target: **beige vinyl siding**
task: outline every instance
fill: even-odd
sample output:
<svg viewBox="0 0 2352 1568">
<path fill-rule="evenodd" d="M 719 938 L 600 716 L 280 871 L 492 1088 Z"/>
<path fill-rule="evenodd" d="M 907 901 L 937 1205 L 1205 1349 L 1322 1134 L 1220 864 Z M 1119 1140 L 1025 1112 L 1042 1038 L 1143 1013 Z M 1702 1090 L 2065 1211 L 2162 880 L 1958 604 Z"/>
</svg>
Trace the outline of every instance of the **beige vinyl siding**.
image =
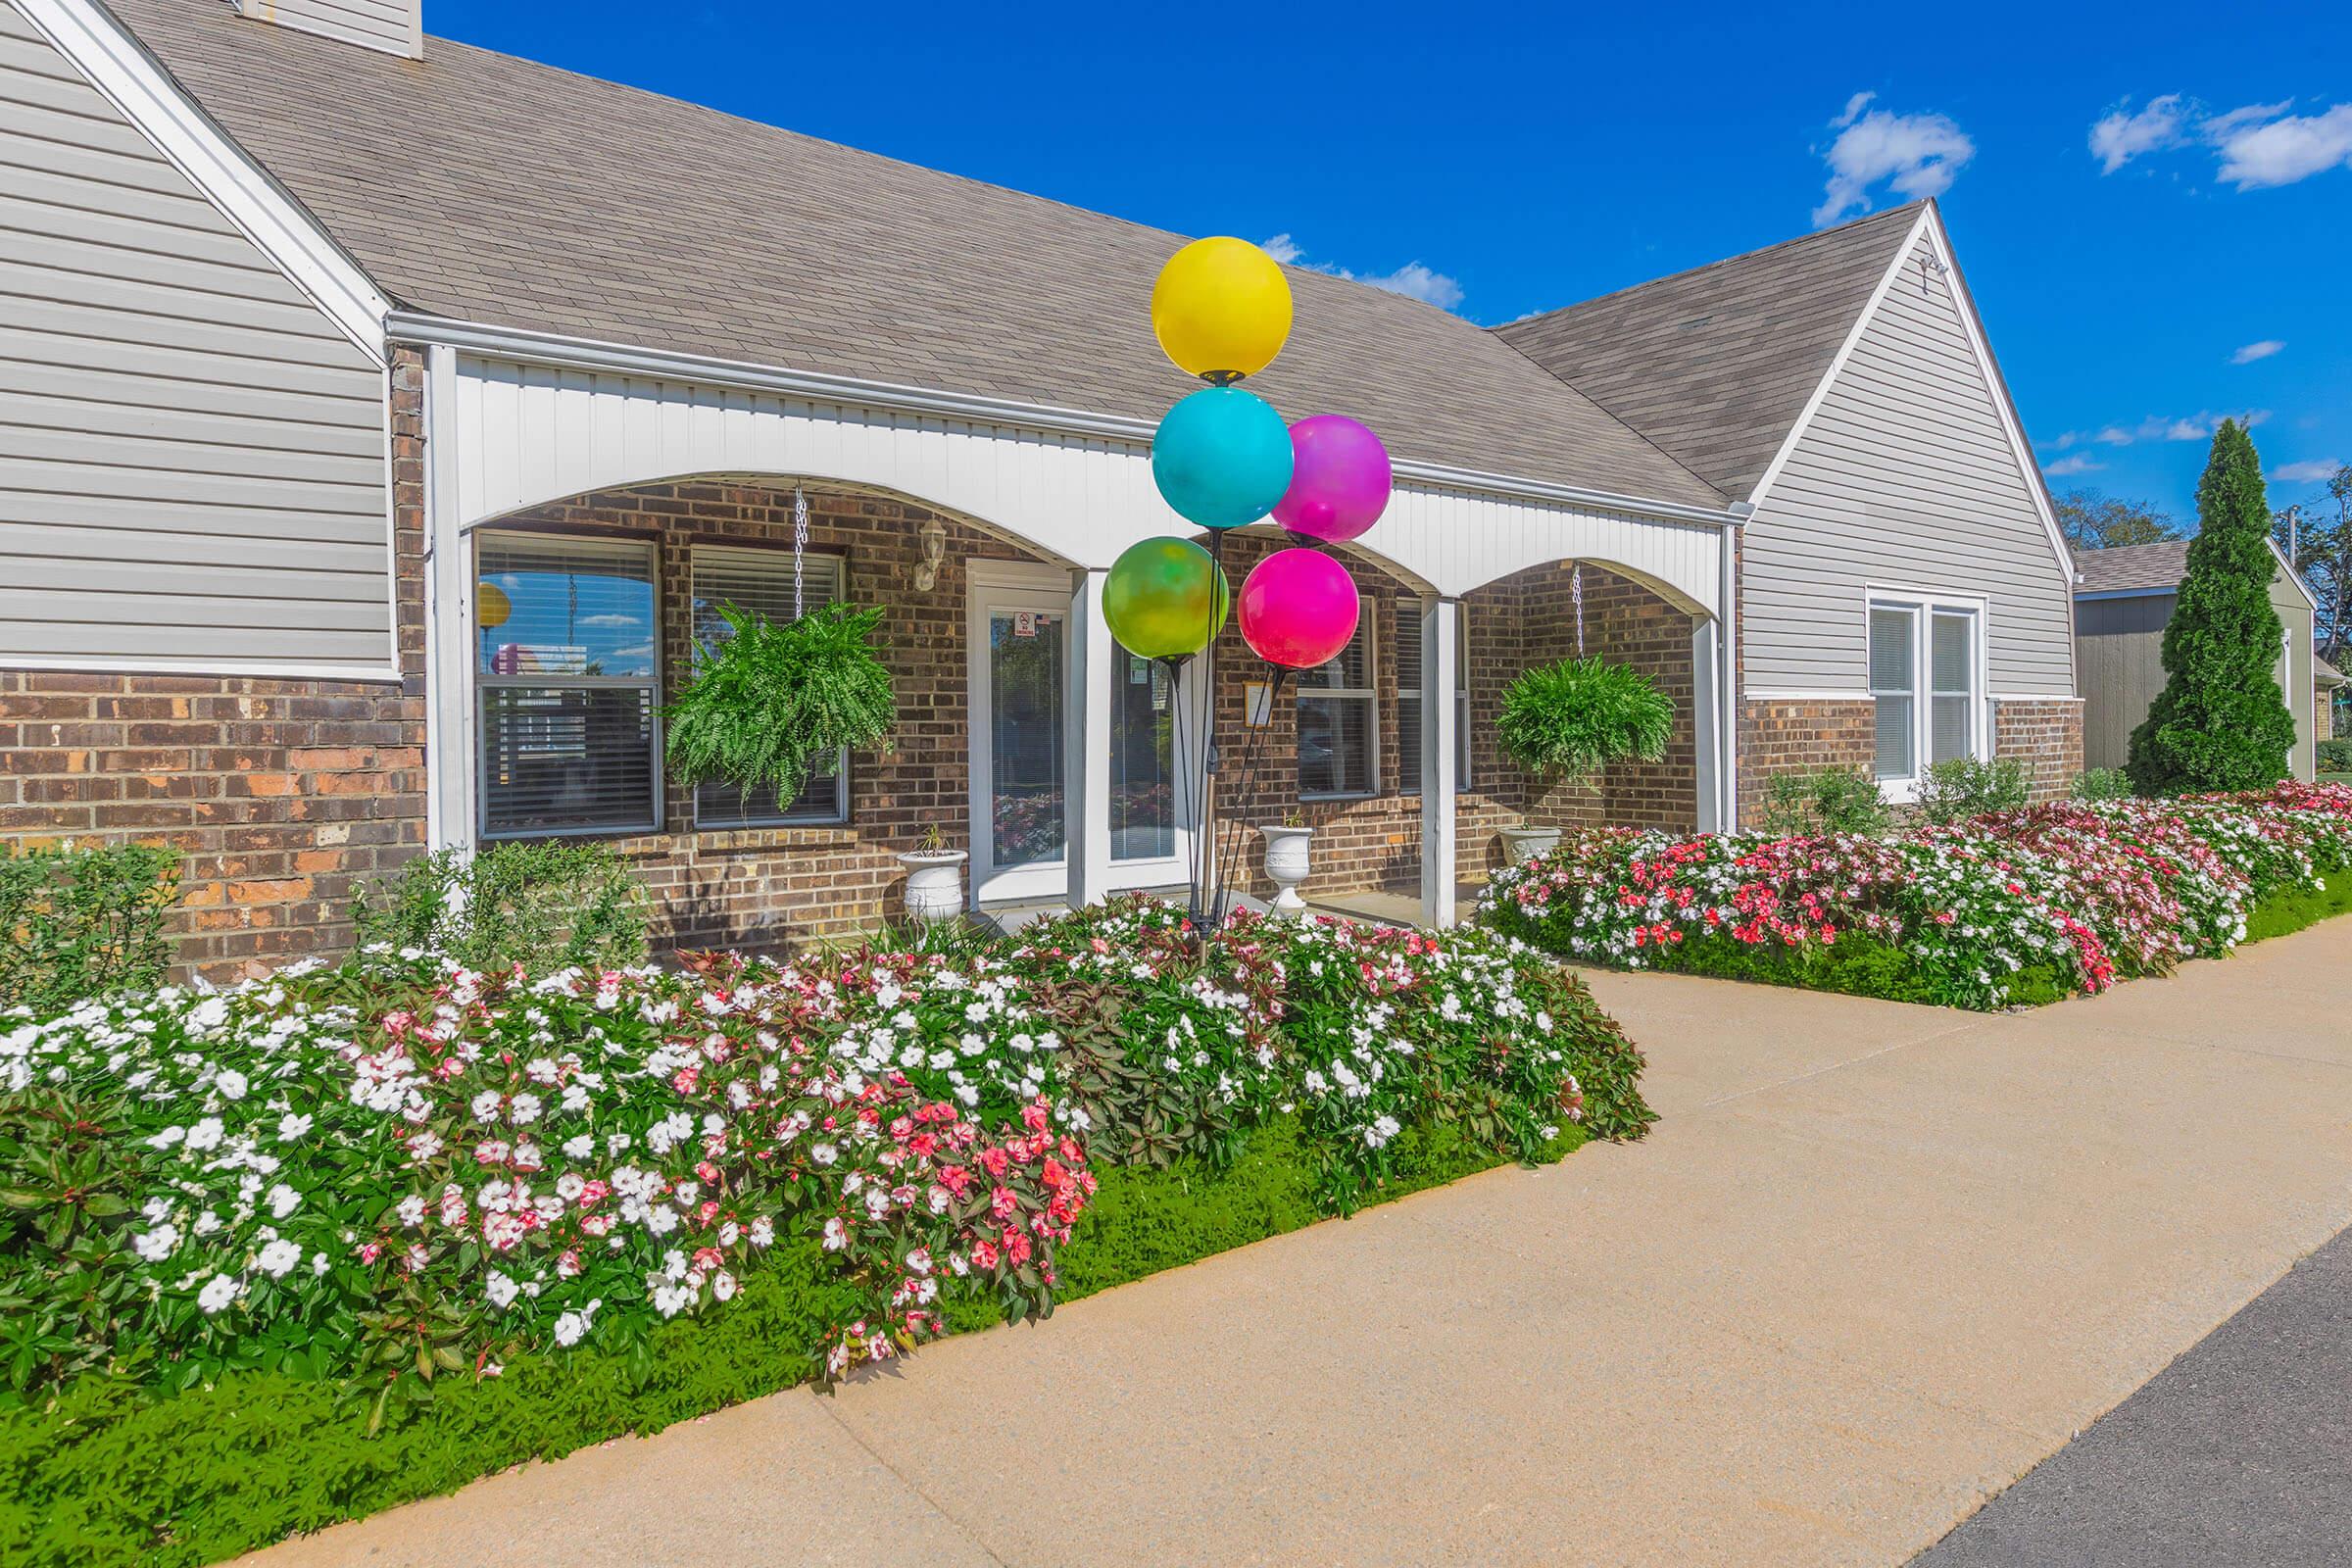
<svg viewBox="0 0 2352 1568">
<path fill-rule="evenodd" d="M 382 674 L 392 663 L 383 374 L 378 361 L 357 346 L 43 38 L 10 0 L 0 0 L 0 662 L 99 661 L 224 670 L 293 668 Z"/>
<path fill-rule="evenodd" d="M 1922 266 L 1932 249 L 1924 237 L 1901 269 L 1743 534 L 1740 608 L 1745 688 L 1752 691 L 1865 691 L 1867 678 L 1865 606 L 1869 586 L 1895 586 L 1986 598 L 1989 691 L 1997 696 L 2073 694 L 2071 587 L 2036 509 L 2032 484 L 2009 441 L 1991 388 L 1973 351 L 1948 275 Z"/>
<path fill-rule="evenodd" d="M 2084 703 L 2084 754 L 2087 767 L 2122 767 L 2127 762 L 2131 733 L 2141 722 L 2166 682 L 2161 654 L 2162 635 L 2178 601 L 2174 593 L 2152 593 L 2109 598 L 2085 598 L 2075 605 L 2081 688 Z M 2296 722 L 2296 740 L 2289 758 L 2290 774 L 2307 782 L 2315 775 L 2317 719 L 2313 671 L 2314 615 L 2310 605 L 2281 571 L 2273 578 L 2271 597 L 2286 635 L 2285 655 L 2274 672 Z"/>
<path fill-rule="evenodd" d="M 421 54 L 420 0 L 237 0 L 237 9 L 246 17 L 414 58 Z"/>
</svg>

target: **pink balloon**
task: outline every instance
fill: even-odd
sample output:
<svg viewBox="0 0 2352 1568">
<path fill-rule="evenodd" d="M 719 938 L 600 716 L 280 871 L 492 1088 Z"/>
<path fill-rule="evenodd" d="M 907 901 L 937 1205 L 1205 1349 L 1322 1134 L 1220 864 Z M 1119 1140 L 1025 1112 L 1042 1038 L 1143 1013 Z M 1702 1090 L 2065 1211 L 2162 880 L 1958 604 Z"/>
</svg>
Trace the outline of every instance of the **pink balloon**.
<svg viewBox="0 0 2352 1568">
<path fill-rule="evenodd" d="M 1345 569 L 1334 559 L 1308 548 L 1288 548 L 1269 556 L 1250 572 L 1243 587 L 1238 606 L 1241 632 L 1250 648 L 1269 662 L 1293 669 L 1308 669 L 1329 662 L 1345 648 L 1355 631 L 1359 613 L 1358 592 Z"/>
<path fill-rule="evenodd" d="M 1276 522 L 1289 531 L 1334 543 L 1354 539 L 1375 524 L 1388 504 L 1394 482 L 1390 457 L 1377 435 L 1361 423 L 1341 415 L 1319 415 L 1300 419 L 1290 427 L 1295 460 L 1291 484 L 1271 514 Z"/>
</svg>

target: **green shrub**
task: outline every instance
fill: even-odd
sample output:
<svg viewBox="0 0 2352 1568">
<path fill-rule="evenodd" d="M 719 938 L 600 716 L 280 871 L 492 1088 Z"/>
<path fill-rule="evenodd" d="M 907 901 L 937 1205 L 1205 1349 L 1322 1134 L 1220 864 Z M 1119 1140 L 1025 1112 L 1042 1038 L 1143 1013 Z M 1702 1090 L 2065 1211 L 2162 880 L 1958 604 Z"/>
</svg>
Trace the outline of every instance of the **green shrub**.
<svg viewBox="0 0 2352 1568">
<path fill-rule="evenodd" d="M 1595 657 L 1562 662 L 1526 670 L 1504 690 L 1494 723 L 1495 737 L 1506 755 L 1528 770 L 1573 780 L 1585 778 L 1617 760 L 1637 758 L 1654 761 L 1662 758 L 1673 727 L 1673 702 L 1644 675 L 1630 666 Z"/>
<path fill-rule="evenodd" d="M 2090 768 L 2078 775 L 2070 787 L 2070 798 L 2076 802 L 2092 803 L 2132 799 L 2133 792 L 2129 774 L 2121 768 Z"/>
<path fill-rule="evenodd" d="M 354 919 L 362 943 L 439 952 L 470 969 L 505 969 L 518 962 L 536 974 L 569 966 L 604 969 L 645 962 L 648 896 L 616 856 L 603 844 L 546 841 L 504 843 L 473 853 L 453 848 L 412 861 L 388 879 L 363 887 L 354 902 Z"/>
<path fill-rule="evenodd" d="M 2280 657 L 2282 625 L 2269 596 L 2278 565 L 2271 540 L 2272 519 L 2257 453 L 2244 425 L 2225 418 L 2217 430 L 2198 491 L 2199 530 L 2187 549 L 2186 571 L 2160 645 L 2167 683 L 2130 739 L 2128 768 L 2139 793 L 2151 796 L 2258 788 L 2284 779 L 2297 729 L 2274 672 Z"/>
<path fill-rule="evenodd" d="M 2317 770 L 2324 773 L 2352 773 L 2352 736 L 2320 740 L 2316 744 Z"/>
<path fill-rule="evenodd" d="M 710 637 L 698 650 L 694 677 L 663 711 L 669 768 L 685 784 L 721 779 L 749 790 L 774 790 L 779 810 L 791 804 L 807 785 L 810 767 L 843 750 L 872 749 L 890 735 L 897 717 L 890 672 L 870 644 L 882 612 L 833 605 L 779 624 L 724 605 L 716 607 L 726 634 Z"/>
<path fill-rule="evenodd" d="M 179 858 L 172 850 L 144 845 L 68 846 L 22 849 L 0 843 L 0 1011 L 22 1005 L 40 1013 L 54 1012 L 89 997 L 161 985 L 171 959 L 164 922 L 176 895 Z"/>
<path fill-rule="evenodd" d="M 2023 808 L 2028 803 L 2033 775 L 2023 760 L 2011 757 L 1991 760 L 1956 759 L 1931 764 L 1923 777 L 1916 805 L 1922 815 L 1931 822 L 1947 823 L 1995 812 Z"/>
<path fill-rule="evenodd" d="M 1829 767 L 1806 773 L 1777 773 L 1768 778 L 1757 830 L 1769 838 L 1803 838 L 1831 834 L 1876 836 L 1887 830 L 1889 815 L 1876 780 L 1867 768 Z"/>
</svg>

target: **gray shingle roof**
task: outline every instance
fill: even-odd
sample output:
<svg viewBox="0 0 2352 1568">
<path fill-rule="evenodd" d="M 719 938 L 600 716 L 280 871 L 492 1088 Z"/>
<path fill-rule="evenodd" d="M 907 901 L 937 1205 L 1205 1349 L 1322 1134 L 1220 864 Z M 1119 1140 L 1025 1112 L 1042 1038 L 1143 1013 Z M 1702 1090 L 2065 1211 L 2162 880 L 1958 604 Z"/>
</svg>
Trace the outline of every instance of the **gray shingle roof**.
<svg viewBox="0 0 2352 1568">
<path fill-rule="evenodd" d="M 1820 382 L 1918 216 L 1921 204 L 1914 203 L 1770 247 L 1495 328 L 1496 334 L 1628 422 L 1735 500 L 1749 496 Z"/>
<path fill-rule="evenodd" d="M 1153 419 L 1191 385 L 1159 353 L 1147 319 L 1151 283 L 1180 236 L 436 37 L 414 62 L 238 18 L 223 0 L 111 0 L 111 6 L 180 82 L 403 306 L 450 318 Z M 1297 326 L 1282 359 L 1250 384 L 1291 416 L 1331 410 L 1364 418 L 1404 458 L 1672 503 L 1719 507 L 1726 498 L 1617 419 L 1477 325 L 1414 300 L 1296 269 Z"/>
<path fill-rule="evenodd" d="M 2140 545 L 2097 550 L 2075 550 L 2074 559 L 2080 577 L 2075 593 L 2177 590 L 2186 573 L 2187 538 Z"/>
</svg>

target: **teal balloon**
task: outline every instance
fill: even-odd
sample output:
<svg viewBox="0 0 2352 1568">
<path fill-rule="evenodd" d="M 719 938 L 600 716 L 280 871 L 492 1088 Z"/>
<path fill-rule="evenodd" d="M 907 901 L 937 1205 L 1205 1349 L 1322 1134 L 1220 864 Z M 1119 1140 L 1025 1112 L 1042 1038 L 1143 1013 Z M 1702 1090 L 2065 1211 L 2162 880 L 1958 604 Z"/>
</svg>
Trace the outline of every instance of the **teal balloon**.
<svg viewBox="0 0 2352 1568">
<path fill-rule="evenodd" d="M 1171 508 L 1192 522 L 1213 530 L 1243 526 L 1267 516 L 1283 498 L 1292 480 L 1295 457 L 1289 428 L 1272 406 L 1250 392 L 1231 386 L 1200 390 L 1177 402 L 1162 418 L 1152 444 L 1152 458 L 1154 482 Z"/>
<path fill-rule="evenodd" d="M 1230 588 L 1222 571 L 1203 548 L 1188 540 L 1161 536 L 1142 541 L 1123 552 L 1108 571 L 1103 594 L 1104 618 L 1116 641 L 1131 652 L 1146 659 L 1182 659 L 1200 652 L 1224 625 L 1231 604 Z"/>
</svg>

